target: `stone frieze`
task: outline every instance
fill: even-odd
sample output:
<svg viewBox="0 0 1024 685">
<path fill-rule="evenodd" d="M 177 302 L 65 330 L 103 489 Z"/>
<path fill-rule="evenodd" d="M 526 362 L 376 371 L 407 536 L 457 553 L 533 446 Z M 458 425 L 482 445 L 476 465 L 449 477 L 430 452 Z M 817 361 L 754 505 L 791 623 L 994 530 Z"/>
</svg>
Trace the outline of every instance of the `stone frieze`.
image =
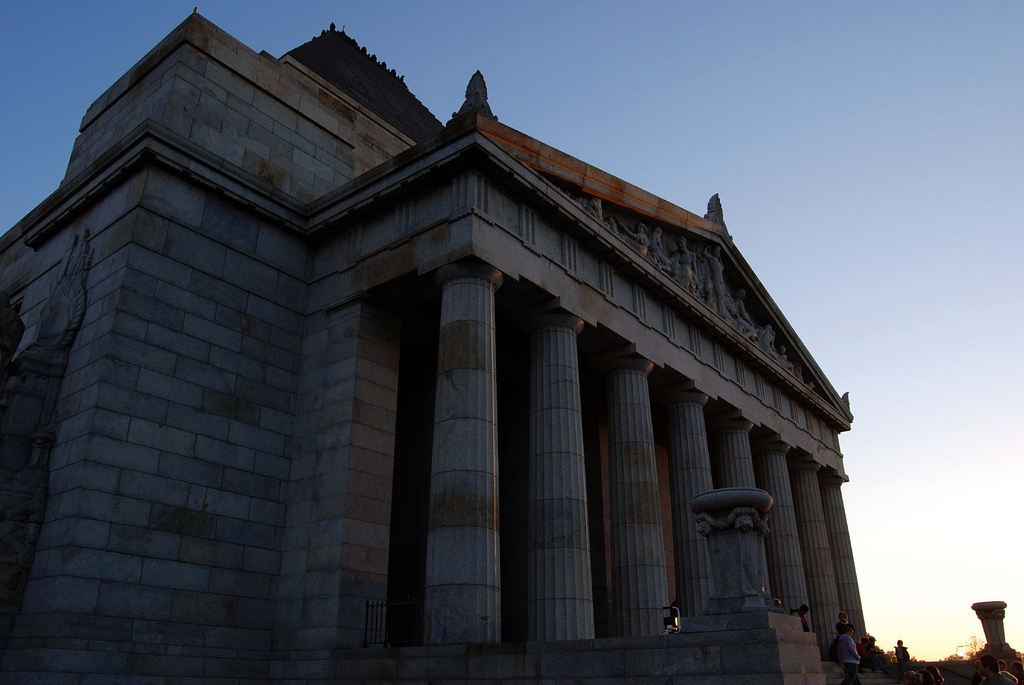
<svg viewBox="0 0 1024 685">
<path fill-rule="evenodd" d="M 726 276 L 720 246 L 714 243 L 689 239 L 680 234 L 668 234 L 658 225 L 649 226 L 641 221 L 633 223 L 605 212 L 600 199 L 592 196 L 567 194 L 588 213 L 626 241 L 634 250 L 673 279 L 708 309 L 713 312 L 775 360 L 781 366 L 802 381 L 803 373 L 801 365 L 789 359 L 787 347 L 776 340 L 776 331 L 770 322 L 759 322 L 750 313 L 745 303 L 746 291 L 743 287 L 734 287 Z M 709 219 L 723 225 L 721 205 L 716 194 L 709 203 Z"/>
</svg>

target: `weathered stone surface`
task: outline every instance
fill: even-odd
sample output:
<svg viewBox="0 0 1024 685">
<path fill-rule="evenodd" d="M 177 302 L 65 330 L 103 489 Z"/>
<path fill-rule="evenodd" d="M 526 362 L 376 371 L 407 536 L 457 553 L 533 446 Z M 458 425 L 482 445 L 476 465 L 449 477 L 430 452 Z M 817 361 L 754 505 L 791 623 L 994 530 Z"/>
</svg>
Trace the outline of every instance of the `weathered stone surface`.
<svg viewBox="0 0 1024 685">
<path fill-rule="evenodd" d="M 688 504 L 712 486 L 704 401 L 717 418 L 730 409 L 744 421 L 715 437 L 726 483 L 753 485 L 749 437 L 772 434 L 845 479 L 836 436 L 852 420 L 721 227 L 481 115 L 480 86 L 470 111 L 419 145 L 381 113 L 292 56 L 259 55 L 194 14 L 103 95 L 86 114 L 64 181 L 56 192 L 0 240 L 0 283 L 25 330 L 21 343 L 4 342 L 0 476 L 10 588 L 24 581 L 25 593 L 0 612 L 1 682 L 136 683 L 364 680 L 771 683 L 822 682 L 792 619 L 698 615 L 714 585 Z M 829 589 L 854 611 L 852 551 L 831 481 L 792 475 L 794 523 L 779 525 L 779 542 L 798 529 L 814 617 L 828 615 Z M 659 636 L 668 600 L 667 566 L 687 618 L 679 635 Z M 785 457 L 773 452 L 761 477 L 785 510 Z M 650 414 L 650 388 L 688 388 L 693 396 L 669 400 L 668 424 Z M 358 52 L 356 66 L 408 96 L 403 83 L 374 58 Z M 772 573 L 798 588 L 795 543 Z M 376 634 L 366 629 L 375 602 L 392 599 Z M 451 643 L 348 652 L 364 643 Z M 68 284 L 88 254 L 93 258 L 80 291 Z M 555 307 L 576 316 L 528 321 Z"/>
<path fill-rule="evenodd" d="M 428 644 L 444 644 L 500 642 L 500 571 L 497 512 L 497 481 L 498 471 L 494 336 L 494 292 L 502 285 L 502 274 L 485 264 L 453 264 L 442 269 L 436 278 L 442 290 L 442 305 L 428 525 L 425 600 L 425 639 Z M 468 329 L 479 333 L 467 337 Z"/>
</svg>

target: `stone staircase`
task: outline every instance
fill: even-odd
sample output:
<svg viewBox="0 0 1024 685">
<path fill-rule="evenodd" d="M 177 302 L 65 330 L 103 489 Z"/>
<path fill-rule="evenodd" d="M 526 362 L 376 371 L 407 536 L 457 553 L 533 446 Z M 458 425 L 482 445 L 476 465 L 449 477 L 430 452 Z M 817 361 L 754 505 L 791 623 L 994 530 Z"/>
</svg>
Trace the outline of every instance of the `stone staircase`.
<svg viewBox="0 0 1024 685">
<path fill-rule="evenodd" d="M 887 664 L 889 676 L 879 673 L 873 673 L 869 671 L 863 672 L 859 674 L 860 680 L 863 685 L 869 685 L 873 684 L 882 685 L 891 685 L 898 682 L 899 667 L 895 664 Z M 840 666 L 833 662 L 822 662 L 822 670 L 826 677 L 826 685 L 840 685 L 844 677 L 844 671 Z"/>
</svg>

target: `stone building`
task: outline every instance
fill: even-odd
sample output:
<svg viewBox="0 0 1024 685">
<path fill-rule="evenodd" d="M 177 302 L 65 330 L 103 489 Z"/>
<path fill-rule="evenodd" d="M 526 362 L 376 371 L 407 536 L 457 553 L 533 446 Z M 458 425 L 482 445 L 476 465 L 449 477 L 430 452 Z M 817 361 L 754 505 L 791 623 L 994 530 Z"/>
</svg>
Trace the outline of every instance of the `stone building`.
<svg viewBox="0 0 1024 685">
<path fill-rule="evenodd" d="M 716 195 L 699 216 L 498 122 L 488 107 L 483 77 L 473 76 L 462 109 L 444 125 L 417 100 L 394 71 L 333 27 L 279 59 L 255 52 L 195 13 L 89 107 L 60 188 L 0 239 L 0 285 L 3 289 L 2 527 L 2 682 L 231 682 L 417 678 L 392 649 L 412 657 L 469 659 L 514 654 L 519 666 L 487 661 L 505 677 L 574 677 L 593 664 L 606 677 L 656 675 L 654 666 L 629 667 L 631 650 L 679 647 L 698 674 L 738 672 L 701 631 L 660 643 L 667 603 L 676 600 L 686 626 L 699 626 L 711 591 L 708 552 L 688 503 L 715 487 L 760 487 L 775 498 L 763 557 L 769 591 L 787 609 L 805 603 L 825 645 L 840 607 L 864 625 L 840 485 L 847 479 L 837 437 L 853 418 L 732 241 Z M 770 613 L 757 630 L 803 645 L 795 618 Z M 352 649 L 387 641 L 362 651 L 391 665 L 365 664 Z M 788 677 L 743 682 L 822 682 Z"/>
</svg>

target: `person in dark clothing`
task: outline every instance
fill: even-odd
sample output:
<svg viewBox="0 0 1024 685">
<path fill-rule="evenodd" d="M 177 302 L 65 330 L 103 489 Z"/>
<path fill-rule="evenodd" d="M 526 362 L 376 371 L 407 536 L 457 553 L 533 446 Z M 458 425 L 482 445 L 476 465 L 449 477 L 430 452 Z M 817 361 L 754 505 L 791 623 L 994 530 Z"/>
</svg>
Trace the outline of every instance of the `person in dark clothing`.
<svg viewBox="0 0 1024 685">
<path fill-rule="evenodd" d="M 854 627 L 854 631 L 856 634 L 856 627 L 849 621 L 848 614 L 844 611 L 840 611 L 838 614 L 838 620 L 836 624 L 836 633 L 840 635 L 845 634 L 847 627 Z"/>
<path fill-rule="evenodd" d="M 802 623 L 803 632 L 810 632 L 809 624 L 806 616 L 809 611 L 809 607 L 805 604 L 801 604 L 798 608 L 792 609 L 791 608 L 790 613 L 797 613 Z"/>
</svg>

